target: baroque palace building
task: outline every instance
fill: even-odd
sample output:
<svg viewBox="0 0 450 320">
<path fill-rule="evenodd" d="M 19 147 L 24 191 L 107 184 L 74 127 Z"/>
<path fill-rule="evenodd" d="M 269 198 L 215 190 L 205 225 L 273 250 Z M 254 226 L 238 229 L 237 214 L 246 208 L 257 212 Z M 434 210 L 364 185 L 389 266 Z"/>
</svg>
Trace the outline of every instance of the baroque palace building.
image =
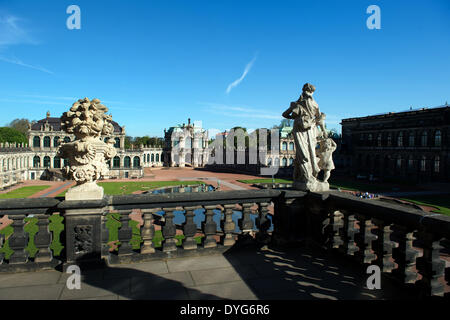
<svg viewBox="0 0 450 320">
<path fill-rule="evenodd" d="M 432 108 L 424 108 L 394 113 L 395 112 L 364 117 L 343 119 L 341 123 L 342 127 L 342 142 L 341 153 L 347 158 L 345 162 L 350 174 L 381 179 L 391 179 L 420 182 L 435 181 L 446 182 L 450 181 L 450 106 L 447 104 L 443 106 Z"/>
<path fill-rule="evenodd" d="M 5 143 L 0 145 L 0 163 L 1 167 L 0 174 L 0 189 L 10 186 L 25 180 L 50 179 L 58 179 L 62 178 L 60 169 L 67 165 L 67 160 L 59 158 L 57 155 L 58 146 L 62 143 L 72 141 L 75 137 L 61 130 L 61 119 L 58 117 L 51 117 L 48 111 L 45 118 L 31 124 L 28 131 L 29 144 L 26 146 Z M 163 165 L 162 157 L 163 149 L 150 146 L 144 146 L 142 145 L 135 149 L 125 149 L 125 127 L 120 125 L 116 122 L 112 121 L 114 128 L 113 138 L 117 149 L 117 155 L 109 162 L 110 168 L 109 177 L 104 178 L 138 178 L 143 177 L 144 173 L 143 168 L 148 167 L 159 167 Z M 105 140 L 109 138 L 104 137 Z"/>
</svg>

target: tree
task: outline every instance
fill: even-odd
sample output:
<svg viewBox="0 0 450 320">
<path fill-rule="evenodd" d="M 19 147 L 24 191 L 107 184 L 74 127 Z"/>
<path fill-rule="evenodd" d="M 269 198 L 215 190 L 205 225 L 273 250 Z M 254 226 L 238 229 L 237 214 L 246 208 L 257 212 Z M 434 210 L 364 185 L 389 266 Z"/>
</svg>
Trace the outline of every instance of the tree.
<svg viewBox="0 0 450 320">
<path fill-rule="evenodd" d="M 28 136 L 28 130 L 30 122 L 28 119 L 23 118 L 21 119 L 15 119 L 6 126 L 12 128 L 22 133 L 26 136 Z"/>
<path fill-rule="evenodd" d="M 13 128 L 7 127 L 0 127 L 0 142 L 17 143 L 28 143 L 28 140 L 25 134 Z"/>
</svg>

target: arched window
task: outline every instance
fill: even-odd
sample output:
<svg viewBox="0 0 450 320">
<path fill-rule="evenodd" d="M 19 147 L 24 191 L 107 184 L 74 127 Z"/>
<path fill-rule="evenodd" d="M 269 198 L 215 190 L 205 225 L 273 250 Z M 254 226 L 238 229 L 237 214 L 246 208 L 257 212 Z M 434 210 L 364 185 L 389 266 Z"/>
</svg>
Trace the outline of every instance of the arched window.
<svg viewBox="0 0 450 320">
<path fill-rule="evenodd" d="M 43 160 L 43 166 L 46 168 L 50 167 L 50 158 L 49 156 L 45 156 Z"/>
<path fill-rule="evenodd" d="M 295 143 L 291 142 L 289 144 L 289 150 L 294 150 L 294 144 Z"/>
<path fill-rule="evenodd" d="M 46 136 L 45 136 L 43 140 L 44 147 L 46 148 L 50 148 L 50 143 L 51 141 L 50 137 Z"/>
<path fill-rule="evenodd" d="M 156 154 L 156 162 L 159 162 L 159 156 L 160 158 L 159 154 Z"/>
<path fill-rule="evenodd" d="M 414 132 L 410 132 L 409 135 L 409 140 L 408 144 L 411 148 L 412 145 L 413 147 L 415 143 L 415 139 Z"/>
<path fill-rule="evenodd" d="M 53 167 L 56 168 L 60 168 L 61 166 L 61 160 L 60 158 L 56 156 L 54 159 L 54 162 Z"/>
<path fill-rule="evenodd" d="M 441 146 L 441 132 L 440 130 L 436 130 L 434 139 L 435 141 L 435 146 Z"/>
<path fill-rule="evenodd" d="M 378 133 L 377 140 L 377 144 L 380 148 L 382 145 L 382 137 L 381 132 L 379 135 Z"/>
<path fill-rule="evenodd" d="M 282 165 L 283 167 L 287 166 L 287 160 L 288 159 L 284 158 L 282 160 Z"/>
<path fill-rule="evenodd" d="M 439 172 L 440 170 L 440 157 L 438 156 L 437 155 L 434 159 L 434 172 Z"/>
<path fill-rule="evenodd" d="M 140 158 L 137 156 L 136 155 L 133 159 L 133 167 L 140 167 Z"/>
<path fill-rule="evenodd" d="M 403 132 L 400 132 L 397 137 L 397 146 L 401 147 L 402 145 L 403 147 Z"/>
<path fill-rule="evenodd" d="M 422 171 L 426 171 L 426 157 L 424 156 L 422 156 L 420 164 L 420 170 Z"/>
<path fill-rule="evenodd" d="M 113 159 L 113 168 L 120 168 L 120 157 L 116 156 Z"/>
<path fill-rule="evenodd" d="M 40 137 L 36 136 L 33 138 L 33 147 L 37 147 L 36 148 L 40 147 Z"/>
<path fill-rule="evenodd" d="M 421 137 L 421 146 L 427 146 L 427 132 L 425 131 L 423 131 Z"/>
<path fill-rule="evenodd" d="M 65 144 L 66 143 L 70 142 L 70 137 L 67 136 L 63 138 L 65 139 L 63 140 Z"/>
<path fill-rule="evenodd" d="M 288 143 L 284 142 L 282 144 L 282 150 L 287 150 L 287 144 Z"/>
<path fill-rule="evenodd" d="M 60 138 L 61 137 L 58 136 L 54 137 L 54 144 L 53 142 L 54 147 L 58 147 L 60 144 L 59 140 Z"/>
<path fill-rule="evenodd" d="M 270 166 L 272 164 L 272 160 L 273 159 L 269 158 L 268 157 L 267 166 Z"/>
<path fill-rule="evenodd" d="M 396 163 L 397 169 L 401 169 L 402 165 L 402 158 L 403 157 L 399 156 L 398 155 Z"/>
<path fill-rule="evenodd" d="M 147 154 L 147 162 L 150 162 L 150 154 Z"/>
<path fill-rule="evenodd" d="M 126 156 L 124 159 L 124 167 L 126 168 L 130 168 L 131 166 L 131 160 L 129 156 Z"/>
<path fill-rule="evenodd" d="M 392 137 L 391 133 L 388 133 L 387 138 L 387 146 L 392 146 Z"/>
<path fill-rule="evenodd" d="M 192 148 L 192 141 L 191 137 L 186 137 L 185 140 L 185 148 L 190 149 L 188 148 Z"/>
<path fill-rule="evenodd" d="M 410 155 L 408 161 L 408 169 L 411 170 L 414 168 L 414 162 L 413 157 L 414 156 Z"/>
<path fill-rule="evenodd" d="M 292 165 L 293 163 L 293 158 L 290 158 L 289 161 L 289 165 Z"/>
<path fill-rule="evenodd" d="M 115 142 L 114 147 L 116 148 L 120 148 L 121 147 L 120 144 L 120 138 L 116 138 L 118 137 L 114 138 Z"/>
<path fill-rule="evenodd" d="M 33 167 L 38 168 L 40 167 L 40 158 L 39 156 L 35 156 L 33 159 Z"/>
<path fill-rule="evenodd" d="M 152 152 L 151 157 L 151 162 L 154 162 L 154 155 Z"/>
</svg>

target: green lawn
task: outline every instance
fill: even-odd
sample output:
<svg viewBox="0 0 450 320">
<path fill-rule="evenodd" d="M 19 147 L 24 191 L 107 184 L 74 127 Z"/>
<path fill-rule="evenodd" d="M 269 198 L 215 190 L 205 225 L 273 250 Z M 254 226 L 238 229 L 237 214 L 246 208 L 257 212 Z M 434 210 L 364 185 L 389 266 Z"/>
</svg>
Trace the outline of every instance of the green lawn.
<svg viewBox="0 0 450 320">
<path fill-rule="evenodd" d="M 444 214 L 450 216 L 450 198 L 446 195 L 424 195 L 420 196 L 412 196 L 405 198 L 401 198 L 401 200 L 404 200 L 412 202 L 419 205 L 424 205 L 434 207 L 436 208 L 436 210 L 432 210 L 432 212 Z"/>
<path fill-rule="evenodd" d="M 157 188 L 163 187 L 183 185 L 201 185 L 206 183 L 199 181 L 145 181 L 139 182 L 132 181 L 128 182 L 99 182 L 98 185 L 104 188 L 105 194 L 110 195 L 118 195 L 131 194 L 136 191 L 145 191 Z M 67 190 L 57 195 L 59 197 L 64 197 Z"/>
<path fill-rule="evenodd" d="M 271 178 L 267 179 L 257 179 L 241 180 L 237 180 L 237 181 L 248 184 L 263 183 L 272 183 L 273 181 Z M 292 180 L 278 179 L 277 177 L 274 181 L 276 183 L 292 183 Z"/>
<path fill-rule="evenodd" d="M 24 198 L 26 198 L 36 193 L 46 189 L 50 187 L 51 186 L 45 185 L 41 185 L 37 186 L 29 186 L 23 187 L 13 190 L 9 192 L 0 194 L 0 199 Z"/>
</svg>

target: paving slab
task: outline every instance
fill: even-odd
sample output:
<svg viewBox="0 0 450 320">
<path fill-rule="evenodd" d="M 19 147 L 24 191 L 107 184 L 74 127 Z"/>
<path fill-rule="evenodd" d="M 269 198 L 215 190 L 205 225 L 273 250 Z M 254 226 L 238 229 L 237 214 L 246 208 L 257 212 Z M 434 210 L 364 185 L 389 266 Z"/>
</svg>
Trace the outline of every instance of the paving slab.
<svg viewBox="0 0 450 320">
<path fill-rule="evenodd" d="M 147 292 L 154 291 L 158 292 L 164 290 L 176 288 L 181 287 L 193 286 L 194 282 L 189 272 L 183 272 L 177 272 L 160 275 L 147 274 L 146 276 L 134 277 L 131 280 L 131 293 L 141 292 L 145 291 Z"/>
<path fill-rule="evenodd" d="M 143 273 L 157 274 L 160 275 L 169 273 L 168 266 L 164 260 L 155 260 L 146 262 L 131 264 L 122 264 L 115 266 L 111 266 L 104 271 L 104 279 L 120 278 L 127 277 L 136 277 Z"/>
<path fill-rule="evenodd" d="M 81 281 L 81 289 L 68 289 L 65 285 L 61 295 L 60 299 L 80 299 L 89 298 L 104 297 L 109 296 L 113 294 L 118 295 L 122 295 L 126 296 L 130 294 L 130 278 L 120 278 L 122 279 L 107 280 L 103 280 L 89 281 L 88 283 Z"/>
<path fill-rule="evenodd" d="M 233 266 L 231 264 L 223 255 L 218 254 L 216 255 L 203 256 L 195 257 L 183 258 L 171 259 L 167 260 L 169 272 L 189 271 L 196 270 L 200 270 L 218 268 L 229 267 Z"/>
<path fill-rule="evenodd" d="M 4 288 L 0 289 L 0 300 L 58 300 L 65 285 L 61 284 L 49 284 L 45 285 L 14 287 Z"/>
<path fill-rule="evenodd" d="M 0 273 L 0 288 L 16 287 L 27 286 L 48 285 L 57 284 L 61 276 L 61 272 L 57 271 L 39 271 L 37 272 L 9 273 Z"/>
<path fill-rule="evenodd" d="M 254 268 L 250 265 L 246 265 L 239 268 L 239 272 L 233 267 L 220 268 L 201 270 L 194 270 L 190 271 L 191 274 L 194 281 L 195 285 L 201 285 L 221 283 L 246 279 L 250 279 L 258 277 Z"/>
<path fill-rule="evenodd" d="M 212 295 L 220 299 L 239 299 L 237 300 L 259 299 L 255 294 L 244 281 L 240 280 L 241 281 L 236 281 L 224 283 L 204 285 L 188 288 L 188 292 L 191 299 L 207 299 L 207 295 Z"/>
</svg>

